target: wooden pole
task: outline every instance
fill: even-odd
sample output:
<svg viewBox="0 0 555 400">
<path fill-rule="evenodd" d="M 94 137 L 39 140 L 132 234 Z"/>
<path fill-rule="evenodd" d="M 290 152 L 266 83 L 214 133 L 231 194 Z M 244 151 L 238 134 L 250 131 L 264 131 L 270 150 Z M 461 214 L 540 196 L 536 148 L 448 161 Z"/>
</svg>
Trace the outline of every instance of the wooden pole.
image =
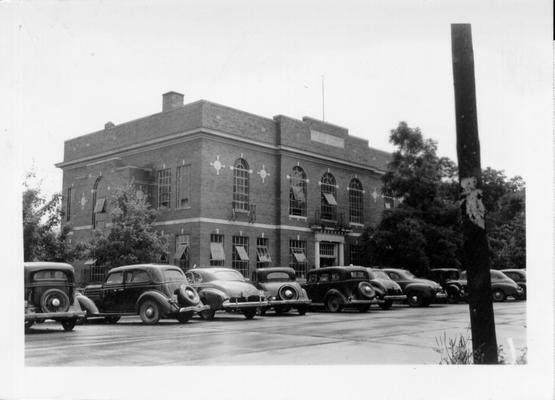
<svg viewBox="0 0 555 400">
<path fill-rule="evenodd" d="M 461 204 L 464 257 L 467 276 L 473 352 L 475 364 L 498 364 L 498 359 L 494 315 L 491 293 L 491 281 L 489 263 L 489 252 L 485 226 L 485 211 L 482 201 L 480 148 L 478 132 L 475 85 L 473 48 L 470 24 L 451 24 L 451 30 L 457 140 L 457 150 L 461 191 Z"/>
</svg>

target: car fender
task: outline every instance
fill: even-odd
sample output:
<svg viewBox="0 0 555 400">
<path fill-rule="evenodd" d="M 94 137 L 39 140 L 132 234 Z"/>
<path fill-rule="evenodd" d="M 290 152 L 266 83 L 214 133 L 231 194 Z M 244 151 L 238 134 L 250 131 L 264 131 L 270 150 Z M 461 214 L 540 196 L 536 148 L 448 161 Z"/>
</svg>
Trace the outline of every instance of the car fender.
<svg viewBox="0 0 555 400">
<path fill-rule="evenodd" d="M 412 292 L 416 292 L 420 294 L 424 297 L 431 297 L 432 295 L 431 290 L 427 285 L 419 283 L 413 283 L 406 286 L 404 291 L 407 296 Z"/>
<path fill-rule="evenodd" d="M 211 309 L 215 309 L 219 308 L 225 299 L 229 297 L 222 291 L 218 289 L 212 288 L 199 288 L 197 289 L 200 299 L 205 305 L 209 305 Z"/>
<path fill-rule="evenodd" d="M 385 288 L 380 284 L 379 283 L 374 281 L 370 281 L 369 283 L 370 283 L 375 292 L 375 296 L 379 298 L 382 298 L 384 295 L 385 297 L 386 292 Z"/>
<path fill-rule="evenodd" d="M 460 294 L 461 292 L 461 288 L 459 285 L 455 284 L 448 284 L 447 286 L 446 284 L 445 290 L 446 292 L 451 293 Z"/>
<path fill-rule="evenodd" d="M 331 289 L 330 288 L 324 297 L 324 302 L 326 302 L 328 298 L 332 295 L 334 295 L 338 296 L 341 300 L 342 304 L 346 304 L 347 303 L 347 299 L 339 290 L 335 289 Z"/>
<path fill-rule="evenodd" d="M 76 293 L 75 298 L 75 299 L 81 308 L 86 311 L 87 314 L 98 314 L 99 312 L 98 308 L 94 302 L 94 301 L 89 298 L 86 296 L 80 293 Z"/>
<path fill-rule="evenodd" d="M 162 315 L 166 315 L 171 313 L 172 311 L 170 304 L 167 297 L 161 293 L 156 291 L 147 291 L 142 293 L 138 299 L 136 303 L 136 309 L 138 314 L 140 305 L 144 300 L 149 299 L 154 300 L 161 307 L 161 311 Z"/>
</svg>

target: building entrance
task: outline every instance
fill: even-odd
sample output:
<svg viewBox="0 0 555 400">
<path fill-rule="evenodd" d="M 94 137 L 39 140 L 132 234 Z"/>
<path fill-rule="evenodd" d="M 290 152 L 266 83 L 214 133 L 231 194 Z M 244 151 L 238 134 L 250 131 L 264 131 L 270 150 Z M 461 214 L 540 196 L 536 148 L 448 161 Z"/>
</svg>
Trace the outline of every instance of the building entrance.
<svg viewBox="0 0 555 400">
<path fill-rule="evenodd" d="M 319 256 L 320 262 L 320 267 L 334 266 L 339 264 L 337 259 L 338 251 L 338 243 L 330 242 L 320 242 L 320 252 Z"/>
</svg>

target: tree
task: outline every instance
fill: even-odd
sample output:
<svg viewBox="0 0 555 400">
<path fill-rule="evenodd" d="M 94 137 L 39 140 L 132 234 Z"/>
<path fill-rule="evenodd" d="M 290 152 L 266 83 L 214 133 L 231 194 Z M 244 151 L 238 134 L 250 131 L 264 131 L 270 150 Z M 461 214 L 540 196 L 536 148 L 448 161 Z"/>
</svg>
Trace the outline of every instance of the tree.
<svg viewBox="0 0 555 400">
<path fill-rule="evenodd" d="M 46 261 L 69 262 L 80 257 L 84 249 L 79 245 L 70 244 L 69 227 L 59 228 L 63 214 L 61 207 L 61 193 L 56 193 L 47 199 L 41 192 L 40 185 L 31 183 L 35 177 L 35 173 L 28 173 L 25 178 L 22 199 L 24 261 L 32 261 L 37 260 Z"/>
<path fill-rule="evenodd" d="M 130 264 L 154 262 L 158 262 L 166 256 L 168 247 L 167 238 L 159 231 L 155 230 L 153 223 L 157 216 L 157 211 L 151 208 L 145 196 L 138 195 L 134 185 L 129 185 L 122 188 L 118 188 L 110 203 L 111 226 L 106 229 L 93 231 L 93 236 L 88 245 L 88 257 L 96 260 L 96 264 L 111 267 Z"/>
</svg>

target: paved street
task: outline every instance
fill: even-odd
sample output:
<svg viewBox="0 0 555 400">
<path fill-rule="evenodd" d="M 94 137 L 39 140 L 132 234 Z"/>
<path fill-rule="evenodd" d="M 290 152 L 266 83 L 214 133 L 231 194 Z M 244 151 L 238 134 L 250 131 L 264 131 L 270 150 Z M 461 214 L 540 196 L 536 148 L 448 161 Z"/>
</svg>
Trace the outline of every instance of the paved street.
<svg viewBox="0 0 555 400">
<path fill-rule="evenodd" d="M 432 350 L 436 345 L 436 336 L 455 337 L 459 332 L 470 338 L 468 304 L 453 305 L 433 305 L 427 308 L 410 308 L 399 304 L 387 312 L 373 307 L 369 313 L 347 312 L 336 314 L 322 312 L 310 312 L 304 318 L 293 313 L 284 316 L 266 315 L 247 322 L 241 315 L 217 313 L 214 321 L 203 321 L 196 318 L 182 326 L 170 319 L 157 326 L 144 326 L 138 317 L 123 318 L 117 325 L 93 324 L 77 326 L 73 332 L 64 332 L 59 324 L 49 323 L 35 325 L 25 337 L 26 366 L 108 366 L 171 365 L 229 365 L 282 364 L 307 365 L 332 364 L 437 364 L 440 356 Z M 517 350 L 526 346 L 526 302 L 507 302 L 494 304 L 498 343 L 504 346 L 507 358 L 511 340 Z"/>
</svg>

